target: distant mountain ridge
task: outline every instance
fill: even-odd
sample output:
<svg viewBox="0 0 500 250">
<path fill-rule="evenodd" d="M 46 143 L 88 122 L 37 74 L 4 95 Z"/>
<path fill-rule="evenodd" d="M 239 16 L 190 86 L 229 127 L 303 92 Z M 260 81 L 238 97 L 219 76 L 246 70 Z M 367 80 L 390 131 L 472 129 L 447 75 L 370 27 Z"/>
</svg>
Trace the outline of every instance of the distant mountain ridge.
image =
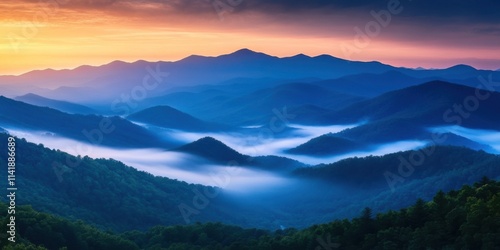
<svg viewBox="0 0 500 250">
<path fill-rule="evenodd" d="M 455 124 L 455 118 L 457 112 L 448 113 L 449 108 L 453 110 L 453 105 L 463 105 L 467 97 L 476 97 L 476 89 L 474 88 L 442 81 L 433 81 L 386 93 L 377 97 L 356 103 L 344 109 L 332 112 L 322 118 L 334 122 L 345 122 L 349 123 L 356 122 L 363 120 L 378 121 L 399 118 L 420 119 L 423 124 L 430 125 L 439 125 L 444 123 Z M 475 119 L 461 119 L 461 125 L 474 128 L 496 129 L 500 122 L 500 118 L 492 107 L 500 105 L 500 92 L 489 92 L 489 97 L 480 102 L 482 106 L 490 108 L 480 108 L 471 112 Z M 453 120 L 448 122 L 444 120 Z"/>
<path fill-rule="evenodd" d="M 18 95 L 27 94 L 19 87 L 34 86 L 56 89 L 55 91 L 32 88 L 31 92 L 48 98 L 83 103 L 108 103 L 119 97 L 114 93 L 130 93 L 134 88 L 142 86 L 147 78 L 146 84 L 154 87 L 154 92 L 150 92 L 148 98 L 167 93 L 169 88 L 180 86 L 190 86 L 204 84 L 218 84 L 235 78 L 263 78 L 286 79 L 290 80 L 310 78 L 327 79 L 336 79 L 350 75 L 365 74 L 381 74 L 392 71 L 399 72 L 413 78 L 429 78 L 462 81 L 470 86 L 478 82 L 476 78 L 481 75 L 486 76 L 491 75 L 495 78 L 500 76 L 498 71 L 477 70 L 469 66 L 459 65 L 447 69 L 427 70 L 417 70 L 395 67 L 378 62 L 364 62 L 350 61 L 327 55 L 321 55 L 312 57 L 301 55 L 281 58 L 245 49 L 241 49 L 232 53 L 213 57 L 201 56 L 190 56 L 176 62 L 147 62 L 142 60 L 131 63 L 116 61 L 100 66 L 83 66 L 70 70 L 35 70 L 19 76 L 0 76 L 0 84 L 4 85 L 9 92 L 3 95 Z M 9 86 L 19 86 L 18 90 L 10 88 Z M 63 89 L 57 89 L 63 86 L 69 88 Z"/>
</svg>

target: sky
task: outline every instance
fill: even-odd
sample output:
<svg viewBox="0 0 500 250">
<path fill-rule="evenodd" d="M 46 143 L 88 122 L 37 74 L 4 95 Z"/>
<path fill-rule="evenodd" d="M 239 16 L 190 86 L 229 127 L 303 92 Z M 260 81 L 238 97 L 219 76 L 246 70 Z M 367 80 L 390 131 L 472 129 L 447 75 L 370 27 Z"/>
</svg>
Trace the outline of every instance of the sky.
<svg viewBox="0 0 500 250">
<path fill-rule="evenodd" d="M 193 54 L 211 56 L 230 53 L 242 48 L 246 48 L 276 56 L 291 56 L 301 53 L 312 56 L 327 54 L 351 60 L 366 61 L 379 61 L 396 66 L 434 68 L 444 68 L 459 64 L 466 64 L 483 69 L 500 69 L 500 1 L 490 0 L 388 0 L 382 1 L 354 0 L 121 0 L 4 0 L 0 4 L 0 75 L 19 74 L 36 69 L 55 68 L 53 69 L 74 68 L 81 65 L 101 65 L 116 60 L 131 62 L 139 60 L 156 61 L 175 61 Z"/>
</svg>

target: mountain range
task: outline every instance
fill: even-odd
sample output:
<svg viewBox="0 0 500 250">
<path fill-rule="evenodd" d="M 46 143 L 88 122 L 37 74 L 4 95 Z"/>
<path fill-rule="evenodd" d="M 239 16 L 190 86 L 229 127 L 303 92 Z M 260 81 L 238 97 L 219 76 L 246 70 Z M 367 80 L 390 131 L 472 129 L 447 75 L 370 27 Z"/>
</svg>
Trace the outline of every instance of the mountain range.
<svg viewBox="0 0 500 250">
<path fill-rule="evenodd" d="M 348 82 L 361 83 L 358 87 L 360 91 L 357 95 L 374 96 L 384 90 L 393 90 L 397 88 L 432 80 L 447 80 L 476 87 L 481 82 L 478 77 L 482 76 L 486 78 L 490 76 L 497 80 L 500 75 L 498 71 L 479 70 L 465 65 L 459 65 L 445 69 L 434 70 L 417 70 L 395 67 L 377 62 L 360 62 L 344 60 L 328 55 L 322 55 L 313 57 L 302 55 L 281 58 L 245 49 L 241 49 L 230 54 L 213 57 L 209 57 L 193 55 L 175 62 L 153 62 L 139 61 L 132 63 L 117 61 L 101 66 L 83 66 L 69 70 L 38 70 L 17 76 L 0 76 L 0 85 L 4 85 L 4 95 L 12 97 L 29 93 L 33 93 L 49 98 L 104 107 L 106 112 L 110 112 L 110 103 L 124 95 L 132 96 L 132 91 L 139 91 L 148 97 L 160 96 L 168 93 L 173 89 L 180 87 L 203 85 L 219 85 L 235 79 L 273 79 L 277 82 L 311 79 L 325 80 L 341 78 L 344 86 L 335 89 L 354 89 L 347 85 Z M 378 75 L 378 79 L 373 85 L 379 85 L 377 82 L 388 84 L 393 87 L 384 86 L 372 93 L 366 88 L 366 81 L 359 80 L 370 76 L 370 75 Z"/>
<path fill-rule="evenodd" d="M 295 148 L 289 149 L 287 152 L 311 155 L 340 154 L 358 150 L 364 150 L 370 146 L 374 146 L 378 144 L 408 140 L 431 140 L 433 136 L 429 128 L 443 126 L 459 126 L 472 129 L 489 130 L 496 130 L 500 125 L 500 120 L 497 115 L 497 111 L 490 108 L 500 105 L 500 92 L 487 92 L 488 99 L 480 100 L 476 97 L 477 89 L 465 86 L 439 81 L 435 81 L 390 92 L 368 100 L 361 101 L 341 110 L 322 114 L 314 119 L 326 124 L 353 123 L 361 123 L 360 125 L 334 134 L 326 134 L 311 140 Z M 442 144 L 449 145 L 463 146 L 495 152 L 490 146 L 479 144 L 456 134 L 448 134 L 448 139 Z M 468 101 L 478 106 L 473 109 L 469 105 Z"/>
<path fill-rule="evenodd" d="M 187 223 L 196 228 L 196 222 L 222 222 L 237 226 L 279 229 L 275 237 L 281 237 L 288 227 L 302 228 L 336 219 L 355 218 L 366 207 L 372 208 L 374 213 L 397 210 L 415 203 L 418 198 L 429 200 L 440 190 L 447 191 L 479 181 L 484 176 L 499 180 L 500 122 L 497 109 L 500 105 L 499 72 L 477 69 L 463 64 L 444 69 L 412 69 L 396 67 L 378 62 L 354 62 L 327 55 L 278 57 L 243 49 L 229 54 L 211 57 L 194 55 L 175 62 L 114 62 L 100 66 L 83 66 L 69 70 L 39 70 L 16 76 L 0 76 L 0 146 L 6 148 L 9 135 L 16 139 L 16 161 L 20 197 L 19 204 L 31 205 L 38 211 L 51 213 L 71 220 L 80 219 L 101 229 L 114 231 L 141 230 L 158 225 L 171 226 Z M 63 139 L 94 146 L 98 149 L 81 155 L 66 154 Z M 0 162 L 7 164 L 8 153 L 0 150 Z M 226 181 L 229 185 L 212 184 L 214 179 Z M 206 237 L 200 234 L 200 241 L 216 233 L 209 230 Z M 235 169 L 242 170 L 238 175 L 227 174 Z M 127 233 L 125 238 L 134 238 L 135 233 Z"/>
</svg>

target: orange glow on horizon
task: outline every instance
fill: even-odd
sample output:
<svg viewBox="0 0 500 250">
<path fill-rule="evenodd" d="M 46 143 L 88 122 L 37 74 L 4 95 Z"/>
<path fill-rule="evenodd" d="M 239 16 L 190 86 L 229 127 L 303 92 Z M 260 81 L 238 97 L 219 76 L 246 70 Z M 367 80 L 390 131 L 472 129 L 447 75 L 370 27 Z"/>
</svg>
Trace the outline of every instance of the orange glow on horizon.
<svg viewBox="0 0 500 250">
<path fill-rule="evenodd" d="M 254 12 L 241 17 L 235 14 L 224 21 L 219 21 L 215 12 L 208 16 L 192 16 L 181 18 L 180 16 L 158 13 L 154 16 L 145 18 L 126 11 L 100 11 L 93 9 L 63 8 L 65 6 L 41 8 L 37 3 L 7 2 L 0 5 L 5 12 L 0 19 L 0 75 L 19 74 L 33 70 L 50 68 L 57 69 L 73 68 L 83 65 L 101 65 L 117 60 L 131 62 L 139 60 L 154 61 L 175 61 L 193 54 L 212 56 L 230 53 L 242 48 L 246 48 L 276 56 L 290 56 L 301 53 L 313 56 L 323 54 L 354 60 L 367 61 L 378 61 L 396 66 L 417 67 L 448 67 L 455 64 L 472 62 L 472 67 L 489 67 L 475 63 L 474 58 L 485 60 L 494 60 L 500 58 L 500 54 L 471 48 L 415 45 L 382 37 L 374 38 L 368 46 L 347 57 L 342 49 L 341 44 L 352 44 L 354 35 L 349 28 L 340 27 L 337 34 L 324 35 L 318 31 L 321 27 L 294 26 L 288 27 L 272 18 L 264 19 Z M 156 7 L 147 5 L 140 8 L 149 9 Z"/>
</svg>

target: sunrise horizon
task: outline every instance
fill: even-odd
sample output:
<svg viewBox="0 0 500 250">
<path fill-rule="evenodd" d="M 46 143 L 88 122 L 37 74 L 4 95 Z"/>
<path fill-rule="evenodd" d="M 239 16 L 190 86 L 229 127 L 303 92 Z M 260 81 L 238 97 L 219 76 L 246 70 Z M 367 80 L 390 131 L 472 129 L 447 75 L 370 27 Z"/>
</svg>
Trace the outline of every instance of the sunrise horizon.
<svg viewBox="0 0 500 250">
<path fill-rule="evenodd" d="M 5 35 L 0 39 L 0 75 L 17 75 L 39 69 L 66 69 L 86 65 L 101 65 L 117 60 L 131 62 L 139 60 L 154 61 L 175 61 L 191 55 L 215 56 L 246 48 L 281 57 L 303 54 L 313 56 L 323 54 L 354 61 L 377 61 L 399 67 L 416 68 L 445 68 L 460 64 L 464 64 L 480 69 L 496 70 L 500 68 L 500 52 L 496 45 L 500 43 L 498 19 L 493 10 L 496 3 L 490 3 L 491 8 L 487 9 L 472 3 L 464 3 L 451 7 L 444 4 L 437 4 L 431 9 L 424 3 L 394 0 L 381 3 L 362 1 L 357 3 L 321 1 L 311 3 L 250 0 L 234 1 L 221 7 L 210 1 L 178 1 L 164 2 L 152 0 L 92 1 L 58 1 L 35 3 L 29 0 L 3 2 L 0 6 L 5 12 L 0 18 L 0 32 Z"/>
<path fill-rule="evenodd" d="M 52 67 L 48 66 L 29 69 L 25 71 L 13 72 L 4 72 L 0 71 L 0 75 L 5 76 L 20 76 L 32 72 L 50 70 L 58 71 L 73 70 L 83 67 L 89 66 L 90 67 L 99 67 L 108 65 L 117 62 L 131 64 L 143 61 L 151 63 L 158 62 L 178 62 L 192 56 L 211 57 L 216 57 L 233 54 L 241 50 L 249 50 L 256 53 L 262 53 L 271 56 L 281 58 L 293 57 L 299 55 L 304 55 L 312 58 L 326 55 L 338 59 L 356 62 L 376 62 L 398 68 L 435 70 L 446 69 L 461 65 L 464 65 L 472 67 L 478 70 L 490 70 L 495 71 L 500 70 L 500 65 L 498 69 L 493 67 L 489 68 L 481 68 L 470 64 L 458 62 L 454 62 L 425 66 L 425 64 L 419 64 L 417 63 L 409 65 L 401 65 L 389 63 L 379 60 L 374 59 L 372 60 L 350 60 L 334 55 L 325 53 L 313 54 L 309 54 L 301 52 L 289 54 L 277 55 L 245 47 L 242 48 L 220 53 L 222 54 L 189 54 L 178 58 L 168 59 L 167 58 L 158 60 L 152 59 L 151 60 L 139 58 L 140 59 L 116 59 L 93 63 L 84 63 L 80 64 L 76 63 L 75 65 L 68 66 Z"/>
<path fill-rule="evenodd" d="M 500 1 L 494 0 L 143 0 L 3 0 L 0 5 L 0 161 L 5 169 L 0 181 L 5 188 L 0 200 L 0 219 L 4 224 L 0 237 L 0 250 L 9 249 L 194 249 L 221 250 L 304 249 L 496 249 L 500 244 L 500 121 Z"/>
</svg>

